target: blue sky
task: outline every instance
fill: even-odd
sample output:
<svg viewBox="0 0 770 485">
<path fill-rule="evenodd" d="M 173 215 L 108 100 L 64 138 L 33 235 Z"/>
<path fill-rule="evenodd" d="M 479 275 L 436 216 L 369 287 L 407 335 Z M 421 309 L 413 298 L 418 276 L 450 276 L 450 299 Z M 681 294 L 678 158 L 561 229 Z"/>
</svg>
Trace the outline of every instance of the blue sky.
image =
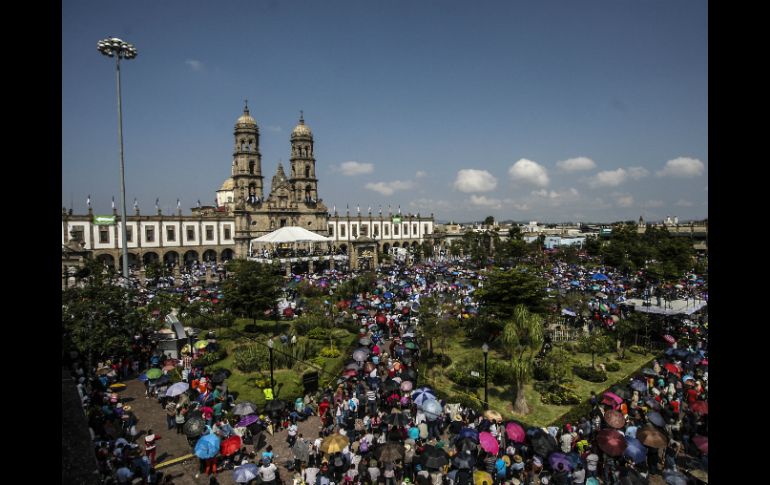
<svg viewBox="0 0 770 485">
<path fill-rule="evenodd" d="M 130 210 L 136 197 L 143 214 L 153 213 L 156 197 L 165 213 L 175 210 L 178 197 L 186 214 L 198 201 L 212 205 L 216 191 L 231 172 L 234 124 L 246 99 L 259 127 L 266 192 L 279 160 L 287 164 L 290 152 L 289 136 L 302 110 L 314 135 L 319 194 L 331 210 L 401 207 L 403 212 L 434 213 L 438 220 L 468 221 L 493 215 L 496 219 L 605 222 L 633 219 L 657 220 L 676 215 L 681 221 L 708 216 L 708 4 L 701 0 L 485 1 L 227 1 L 132 1 L 66 1 L 62 13 L 62 206 L 84 214 L 89 193 L 96 213 L 109 213 L 112 196 L 120 204 L 115 65 L 96 50 L 96 41 L 114 35 L 136 45 L 138 58 L 122 63 L 123 114 L 127 203 Z"/>
</svg>

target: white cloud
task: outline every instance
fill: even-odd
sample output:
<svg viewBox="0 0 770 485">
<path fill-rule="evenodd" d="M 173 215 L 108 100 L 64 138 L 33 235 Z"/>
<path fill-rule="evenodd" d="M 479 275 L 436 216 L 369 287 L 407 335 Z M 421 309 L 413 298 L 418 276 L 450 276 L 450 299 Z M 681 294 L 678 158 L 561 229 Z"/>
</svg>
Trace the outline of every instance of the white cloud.
<svg viewBox="0 0 770 485">
<path fill-rule="evenodd" d="M 342 163 L 341 163 L 339 167 L 332 166 L 333 171 L 339 172 L 347 176 L 354 176 L 364 174 L 372 173 L 374 169 L 374 165 L 371 163 L 365 163 L 354 161 L 347 161 Z"/>
<path fill-rule="evenodd" d="M 649 171 L 643 167 L 629 167 L 628 174 L 630 179 L 636 180 L 647 177 L 649 175 Z"/>
<path fill-rule="evenodd" d="M 663 170 L 656 172 L 657 177 L 684 177 L 682 178 L 694 177 L 702 175 L 705 169 L 703 162 L 697 159 L 685 157 L 681 157 L 667 161 Z"/>
<path fill-rule="evenodd" d="M 194 71 L 202 71 L 204 66 L 202 62 L 197 60 L 191 59 L 187 59 L 189 60 L 185 60 L 185 64 L 187 64 Z"/>
<path fill-rule="evenodd" d="M 401 181 L 398 180 L 389 182 L 366 183 L 365 188 L 378 192 L 384 195 L 391 195 L 395 192 L 401 190 L 409 190 L 415 188 L 414 182 L 410 181 Z"/>
<path fill-rule="evenodd" d="M 474 205 L 479 206 L 483 206 L 495 209 L 501 209 L 502 207 L 501 201 L 499 199 L 489 198 L 483 195 L 481 196 L 471 195 L 470 202 Z"/>
<path fill-rule="evenodd" d="M 693 207 L 694 205 L 695 204 L 691 202 L 683 199 L 680 199 L 676 204 L 676 206 L 685 207 Z"/>
<path fill-rule="evenodd" d="M 624 168 L 620 168 L 613 171 L 603 171 L 596 174 L 595 178 L 590 181 L 589 185 L 594 188 L 599 187 L 615 187 L 620 185 L 625 182 L 628 173 Z"/>
<path fill-rule="evenodd" d="M 409 206 L 413 208 L 419 209 L 423 209 L 432 211 L 436 208 L 447 209 L 452 208 L 453 204 L 448 201 L 444 200 L 438 200 L 422 198 L 415 200 L 409 202 Z"/>
<path fill-rule="evenodd" d="M 458 171 L 454 186 L 458 190 L 465 193 L 476 192 L 486 192 L 494 190 L 497 185 L 497 181 L 495 177 L 486 170 L 463 169 Z"/>
<path fill-rule="evenodd" d="M 634 202 L 633 196 L 629 195 L 623 195 L 618 197 L 616 201 L 618 206 L 619 207 L 624 208 L 628 208 L 633 206 Z"/>
<path fill-rule="evenodd" d="M 642 204 L 642 207 L 647 208 L 659 208 L 664 206 L 664 202 L 659 200 L 649 200 Z"/>
<path fill-rule="evenodd" d="M 415 178 L 422 178 L 427 176 L 427 173 L 424 171 L 417 171 L 415 175 Z"/>
<path fill-rule="evenodd" d="M 579 197 L 579 193 L 576 188 L 571 188 L 561 192 L 553 190 L 540 189 L 540 190 L 531 192 L 532 195 L 551 199 L 551 200 L 560 199 Z"/>
<path fill-rule="evenodd" d="M 557 167 L 561 168 L 563 171 L 568 172 L 590 170 L 596 167 L 595 162 L 589 158 L 585 157 L 578 157 L 557 162 Z"/>
<path fill-rule="evenodd" d="M 521 159 L 510 167 L 508 172 L 510 177 L 513 181 L 523 181 L 539 187 L 546 187 L 549 183 L 547 171 L 543 166 L 533 161 L 526 159 Z"/>
</svg>

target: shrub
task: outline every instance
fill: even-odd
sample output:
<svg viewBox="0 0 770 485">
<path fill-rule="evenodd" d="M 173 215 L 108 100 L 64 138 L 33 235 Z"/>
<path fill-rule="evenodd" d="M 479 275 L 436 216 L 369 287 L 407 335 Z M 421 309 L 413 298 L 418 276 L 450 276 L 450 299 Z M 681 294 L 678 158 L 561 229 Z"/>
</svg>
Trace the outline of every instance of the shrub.
<svg viewBox="0 0 770 485">
<path fill-rule="evenodd" d="M 324 316 L 312 313 L 305 313 L 293 321 L 293 329 L 296 334 L 302 336 L 307 335 L 310 330 L 316 327 L 324 327 L 329 326 L 330 322 L 329 318 Z"/>
<path fill-rule="evenodd" d="M 319 354 L 321 357 L 328 358 L 336 358 L 340 356 L 341 355 L 341 351 L 340 350 L 336 348 L 325 347 L 320 350 Z"/>
<path fill-rule="evenodd" d="M 452 364 L 452 360 L 450 356 L 445 354 L 439 354 L 434 352 L 434 355 L 422 359 L 425 363 L 433 367 L 439 367 L 448 368 Z"/>
<path fill-rule="evenodd" d="M 479 376 L 474 376 L 469 373 L 473 370 L 470 366 L 462 365 L 458 365 L 448 371 L 447 376 L 450 380 L 462 386 L 469 387 L 478 387 L 483 386 L 483 378 L 481 371 Z"/>
<path fill-rule="evenodd" d="M 244 326 L 244 332 L 251 333 L 259 333 L 260 329 L 258 325 L 251 323 L 253 324 L 248 324 Z"/>
<path fill-rule="evenodd" d="M 575 342 L 566 342 L 561 345 L 561 346 L 564 350 L 569 352 L 572 354 L 576 354 L 578 351 L 578 344 Z"/>
<path fill-rule="evenodd" d="M 269 358 L 268 349 L 261 345 L 245 345 L 235 350 L 233 362 L 236 368 L 243 372 L 253 372 L 262 370 L 265 365 L 269 365 Z"/>
<path fill-rule="evenodd" d="M 309 361 L 313 364 L 319 367 L 323 367 L 326 361 L 325 358 L 319 355 L 319 356 L 314 357 Z"/>
<path fill-rule="evenodd" d="M 310 339 L 321 340 L 329 339 L 331 333 L 329 329 L 324 328 L 320 327 L 314 327 L 308 331 L 306 336 Z"/>
<path fill-rule="evenodd" d="M 616 362 L 609 362 L 611 363 L 606 363 L 605 366 L 606 371 L 611 372 L 616 372 L 620 370 L 621 368 L 620 364 Z"/>
<path fill-rule="evenodd" d="M 606 381 L 608 377 L 607 376 L 606 372 L 596 369 L 590 366 L 575 366 L 573 369 L 573 373 L 579 377 L 590 382 L 600 383 Z"/>
<path fill-rule="evenodd" d="M 194 361 L 192 365 L 198 366 L 202 366 L 204 367 L 210 365 L 223 359 L 228 355 L 225 349 L 218 349 L 220 350 L 205 353 L 205 354 Z"/>
<path fill-rule="evenodd" d="M 637 354 L 644 355 L 646 354 L 644 347 L 637 345 L 633 345 L 628 348 L 629 352 L 633 352 Z"/>
<path fill-rule="evenodd" d="M 565 386 L 554 383 L 545 384 L 541 383 L 540 389 L 535 388 L 541 393 L 541 403 L 553 405 L 569 405 L 578 404 L 580 400 L 579 396 L 571 389 Z"/>
</svg>

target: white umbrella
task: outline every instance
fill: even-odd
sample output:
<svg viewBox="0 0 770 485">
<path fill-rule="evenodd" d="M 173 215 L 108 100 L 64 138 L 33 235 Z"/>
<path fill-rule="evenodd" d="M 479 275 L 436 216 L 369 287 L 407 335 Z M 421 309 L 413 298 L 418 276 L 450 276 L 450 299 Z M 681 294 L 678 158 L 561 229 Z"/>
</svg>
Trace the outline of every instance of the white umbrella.
<svg viewBox="0 0 770 485">
<path fill-rule="evenodd" d="M 166 396 L 174 397 L 182 394 L 189 389 L 189 384 L 185 382 L 179 382 L 172 385 L 168 388 L 166 392 Z"/>
</svg>

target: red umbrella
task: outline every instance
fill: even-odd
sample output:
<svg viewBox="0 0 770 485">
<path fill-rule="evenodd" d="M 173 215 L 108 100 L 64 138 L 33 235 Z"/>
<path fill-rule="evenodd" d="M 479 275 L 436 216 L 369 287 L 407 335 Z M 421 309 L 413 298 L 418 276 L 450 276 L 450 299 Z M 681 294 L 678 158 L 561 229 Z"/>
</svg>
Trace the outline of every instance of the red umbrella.
<svg viewBox="0 0 770 485">
<path fill-rule="evenodd" d="M 383 324 L 387 323 L 387 319 L 384 315 L 380 314 L 381 315 L 377 315 L 376 319 L 376 323 L 379 324 Z"/>
<path fill-rule="evenodd" d="M 522 426 L 515 422 L 509 422 L 506 426 L 506 431 L 508 438 L 512 441 L 519 443 L 524 443 L 525 441 L 526 433 Z"/>
<path fill-rule="evenodd" d="M 694 412 L 702 414 L 708 414 L 708 402 L 706 401 L 698 400 L 700 401 L 696 401 L 690 405 L 690 409 Z"/>
<path fill-rule="evenodd" d="M 240 448 L 242 443 L 241 438 L 237 435 L 234 434 L 221 441 L 220 451 L 223 456 L 229 456 L 237 452 Z"/>
<path fill-rule="evenodd" d="M 607 410 L 604 414 L 604 419 L 607 424 L 613 428 L 618 429 L 622 429 L 625 425 L 625 419 L 622 413 L 618 411 L 614 410 Z"/>
<path fill-rule="evenodd" d="M 677 366 L 672 363 L 666 363 L 664 366 L 665 369 L 669 371 L 669 372 L 678 376 L 680 376 L 681 372 L 681 371 Z"/>
<path fill-rule="evenodd" d="M 610 392 L 605 392 L 603 395 L 602 403 L 613 407 L 613 408 L 618 406 L 624 402 L 622 398 L 614 393 Z"/>
<path fill-rule="evenodd" d="M 700 451 L 704 454 L 708 455 L 708 437 L 705 436 L 695 435 L 692 439 L 693 442 Z"/>
<path fill-rule="evenodd" d="M 699 365 L 706 366 L 708 366 L 708 360 L 709 359 L 705 358 L 700 361 Z"/>
<path fill-rule="evenodd" d="M 292 308 L 288 307 L 283 310 L 283 315 L 287 317 L 292 317 L 294 314 L 294 312 Z"/>
<path fill-rule="evenodd" d="M 350 377 L 354 377 L 358 375 L 358 372 L 354 369 L 346 369 L 342 374 L 343 376 Z"/>
<path fill-rule="evenodd" d="M 623 435 L 615 429 L 604 429 L 598 433 L 596 438 L 598 446 L 607 454 L 614 457 L 621 456 L 627 447 L 627 443 Z"/>
<path fill-rule="evenodd" d="M 676 339 L 672 336 L 668 334 L 667 334 L 663 336 L 663 338 L 667 343 L 672 344 L 676 343 Z"/>
<path fill-rule="evenodd" d="M 496 439 L 491 433 L 484 431 L 479 434 L 479 439 L 481 448 L 490 453 L 497 456 L 499 449 L 499 444 Z"/>
</svg>

